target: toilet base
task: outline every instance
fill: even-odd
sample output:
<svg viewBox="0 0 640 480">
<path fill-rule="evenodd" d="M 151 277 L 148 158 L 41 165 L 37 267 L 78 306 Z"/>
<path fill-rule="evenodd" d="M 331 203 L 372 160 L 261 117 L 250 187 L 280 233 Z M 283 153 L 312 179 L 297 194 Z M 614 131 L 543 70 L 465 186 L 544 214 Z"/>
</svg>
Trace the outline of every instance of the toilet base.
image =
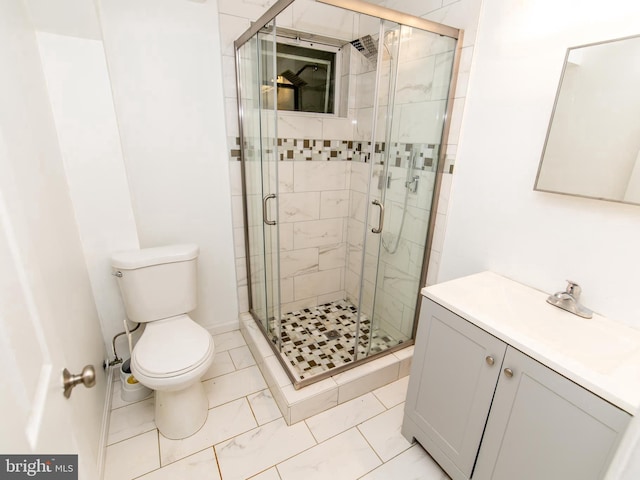
<svg viewBox="0 0 640 480">
<path fill-rule="evenodd" d="M 163 436 L 170 439 L 182 439 L 190 436 L 197 432 L 204 424 L 208 415 L 208 401 L 201 380 L 186 388 L 175 391 L 165 391 L 155 390 L 155 422 L 158 429 Z"/>
</svg>

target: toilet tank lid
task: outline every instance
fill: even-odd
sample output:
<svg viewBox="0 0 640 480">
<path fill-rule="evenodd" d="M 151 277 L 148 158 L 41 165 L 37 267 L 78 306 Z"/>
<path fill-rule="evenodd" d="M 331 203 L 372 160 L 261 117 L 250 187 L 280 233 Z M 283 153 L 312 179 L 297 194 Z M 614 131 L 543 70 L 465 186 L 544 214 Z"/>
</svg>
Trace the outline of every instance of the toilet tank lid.
<svg viewBox="0 0 640 480">
<path fill-rule="evenodd" d="M 178 245 L 174 245 L 133 250 L 114 253 L 111 258 L 111 263 L 114 268 L 125 269 L 132 269 L 146 267 L 161 264 L 192 260 L 198 256 L 199 252 L 199 247 L 195 244 L 182 244 Z"/>
</svg>

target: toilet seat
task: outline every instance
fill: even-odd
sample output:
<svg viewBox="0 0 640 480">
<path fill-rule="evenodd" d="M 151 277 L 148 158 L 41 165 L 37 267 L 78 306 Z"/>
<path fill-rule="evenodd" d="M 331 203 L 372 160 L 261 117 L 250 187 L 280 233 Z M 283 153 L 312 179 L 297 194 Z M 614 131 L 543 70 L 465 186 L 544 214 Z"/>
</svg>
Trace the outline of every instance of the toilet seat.
<svg viewBox="0 0 640 480">
<path fill-rule="evenodd" d="M 165 379 L 186 374 L 197 369 L 204 363 L 210 363 L 213 355 L 214 346 L 213 339 L 208 331 L 194 321 L 187 314 L 147 323 L 144 332 L 133 350 L 132 359 L 132 368 L 136 371 L 138 376 L 143 376 L 149 378 Z"/>
</svg>

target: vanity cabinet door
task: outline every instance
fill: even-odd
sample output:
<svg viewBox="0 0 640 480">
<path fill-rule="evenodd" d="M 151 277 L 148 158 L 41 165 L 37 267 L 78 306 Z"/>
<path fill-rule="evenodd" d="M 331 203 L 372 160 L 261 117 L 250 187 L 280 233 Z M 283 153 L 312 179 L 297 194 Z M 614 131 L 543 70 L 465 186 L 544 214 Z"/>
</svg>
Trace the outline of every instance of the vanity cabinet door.
<svg viewBox="0 0 640 480">
<path fill-rule="evenodd" d="M 473 477 L 474 480 L 555 480 L 594 480 L 603 478 L 619 440 L 630 419 L 628 414 L 515 349 L 508 347 Z"/>
<path fill-rule="evenodd" d="M 506 349 L 506 344 L 432 301 L 423 299 L 413 359 L 402 430 L 403 435 L 410 441 L 415 438 L 454 480 L 470 478 Z"/>
</svg>

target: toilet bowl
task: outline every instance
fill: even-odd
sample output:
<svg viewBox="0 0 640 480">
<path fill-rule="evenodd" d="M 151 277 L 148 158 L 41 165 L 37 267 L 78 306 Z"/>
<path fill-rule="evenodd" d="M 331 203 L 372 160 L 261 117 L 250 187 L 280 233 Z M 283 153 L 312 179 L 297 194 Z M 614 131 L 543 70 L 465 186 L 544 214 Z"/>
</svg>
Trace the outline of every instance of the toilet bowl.
<svg viewBox="0 0 640 480">
<path fill-rule="evenodd" d="M 189 244 L 121 252 L 113 255 L 112 264 L 122 295 L 129 320 L 139 323 L 145 323 L 145 329 L 133 349 L 131 359 L 131 369 L 134 376 L 142 385 L 155 390 L 155 422 L 161 434 L 170 439 L 186 438 L 199 430 L 205 422 L 208 414 L 208 400 L 200 379 L 212 364 L 214 356 L 214 342 L 209 332 L 190 318 L 187 313 L 196 307 L 196 260 L 198 253 L 198 246 Z"/>
</svg>

